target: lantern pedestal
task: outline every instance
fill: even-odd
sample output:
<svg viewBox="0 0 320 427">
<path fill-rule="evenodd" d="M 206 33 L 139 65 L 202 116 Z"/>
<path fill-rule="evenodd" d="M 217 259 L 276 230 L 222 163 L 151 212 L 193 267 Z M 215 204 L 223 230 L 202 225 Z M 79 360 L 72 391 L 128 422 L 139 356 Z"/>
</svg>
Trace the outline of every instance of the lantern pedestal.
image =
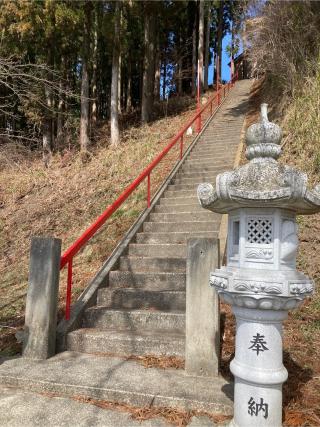
<svg viewBox="0 0 320 427">
<path fill-rule="evenodd" d="M 280 427 L 282 419 L 282 384 L 287 378 L 287 371 L 282 363 L 282 321 L 288 316 L 286 311 L 269 311 L 249 309 L 233 306 L 233 311 L 236 317 L 237 324 L 235 357 L 231 363 L 230 369 L 235 378 L 234 403 L 234 419 L 231 425 L 252 427 L 261 426 Z"/>
</svg>

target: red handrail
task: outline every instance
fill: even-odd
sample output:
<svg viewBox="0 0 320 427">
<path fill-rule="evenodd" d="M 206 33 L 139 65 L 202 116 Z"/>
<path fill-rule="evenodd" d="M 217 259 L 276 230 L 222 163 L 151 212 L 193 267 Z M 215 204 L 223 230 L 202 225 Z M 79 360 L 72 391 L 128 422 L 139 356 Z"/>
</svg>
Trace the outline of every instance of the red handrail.
<svg viewBox="0 0 320 427">
<path fill-rule="evenodd" d="M 150 178 L 152 170 L 156 167 L 163 158 L 180 139 L 180 160 L 183 155 L 183 140 L 184 134 L 193 123 L 197 121 L 198 132 L 201 132 L 201 116 L 206 109 L 210 107 L 210 111 L 211 115 L 215 113 L 220 104 L 221 100 L 230 90 L 237 78 L 236 73 L 232 80 L 220 88 L 216 94 L 200 109 L 197 112 L 182 128 L 164 149 L 162 152 L 157 155 L 154 159 L 142 172 L 121 194 L 113 204 L 109 206 L 83 234 L 62 254 L 60 265 L 60 270 L 68 263 L 68 272 L 65 319 L 69 321 L 70 315 L 72 283 L 72 272 L 73 258 L 80 250 L 106 221 L 122 204 L 140 184 L 147 177 L 147 207 L 149 208 L 151 204 L 151 182 Z M 217 108 L 212 112 L 214 103 L 217 98 Z"/>
</svg>

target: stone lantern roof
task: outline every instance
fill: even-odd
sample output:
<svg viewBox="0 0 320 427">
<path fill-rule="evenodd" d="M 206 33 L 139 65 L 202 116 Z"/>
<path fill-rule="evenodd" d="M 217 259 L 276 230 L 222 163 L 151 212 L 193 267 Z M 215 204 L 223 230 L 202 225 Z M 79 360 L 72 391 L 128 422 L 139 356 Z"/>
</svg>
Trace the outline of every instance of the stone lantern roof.
<svg viewBox="0 0 320 427">
<path fill-rule="evenodd" d="M 267 104 L 261 104 L 261 123 L 254 124 L 249 127 L 246 134 L 246 156 L 249 162 L 235 170 L 219 174 L 216 179 L 216 189 L 209 183 L 200 184 L 198 188 L 198 196 L 200 204 L 205 208 L 218 213 L 227 213 L 235 209 L 243 207 L 262 208 L 278 208 L 290 210 L 298 214 L 312 214 L 320 211 L 320 184 L 312 189 L 307 189 L 307 176 L 295 168 L 277 163 L 277 159 L 282 154 L 280 145 L 282 134 L 280 127 L 273 123 L 269 122 L 267 115 Z"/>
</svg>

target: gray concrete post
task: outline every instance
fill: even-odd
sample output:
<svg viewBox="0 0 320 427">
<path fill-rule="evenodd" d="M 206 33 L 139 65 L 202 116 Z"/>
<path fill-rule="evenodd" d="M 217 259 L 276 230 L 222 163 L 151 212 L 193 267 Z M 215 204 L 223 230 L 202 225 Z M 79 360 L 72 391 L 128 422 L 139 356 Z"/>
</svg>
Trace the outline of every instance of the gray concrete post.
<svg viewBox="0 0 320 427">
<path fill-rule="evenodd" d="M 210 274 L 213 268 L 217 268 L 219 264 L 219 240 L 211 238 L 194 238 L 188 240 L 187 257 L 186 300 L 186 340 L 185 367 L 187 374 L 192 375 L 213 377 L 218 375 L 219 365 L 220 341 L 219 306 L 217 292 L 209 286 L 208 281 Z"/>
<path fill-rule="evenodd" d="M 32 359 L 47 359 L 55 354 L 55 349 L 57 318 L 58 296 L 59 279 L 61 248 L 61 239 L 33 237 L 31 243 L 29 273 L 29 283 L 27 295 L 23 347 L 23 356 Z"/>
</svg>

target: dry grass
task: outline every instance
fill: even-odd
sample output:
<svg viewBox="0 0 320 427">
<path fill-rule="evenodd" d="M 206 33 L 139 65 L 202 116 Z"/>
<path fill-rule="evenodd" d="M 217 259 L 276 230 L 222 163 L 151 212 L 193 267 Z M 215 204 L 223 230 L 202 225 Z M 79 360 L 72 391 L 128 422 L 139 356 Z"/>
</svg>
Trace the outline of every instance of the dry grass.
<svg viewBox="0 0 320 427">
<path fill-rule="evenodd" d="M 194 100 L 182 99 L 183 105 L 179 105 L 179 100 L 174 100 L 168 107 L 168 115 L 148 125 L 140 126 L 134 124 L 134 118 L 126 118 L 133 123 L 123 131 L 121 144 L 116 150 L 109 147 L 109 125 L 100 126 L 96 143 L 92 148 L 90 158 L 84 164 L 76 148 L 54 155 L 50 167 L 44 168 L 41 156 L 15 145 L 0 145 L 0 254 L 1 295 L 0 312 L 0 353 L 13 354 L 20 350 L 20 346 L 16 342 L 14 334 L 23 324 L 28 271 L 28 259 L 31 236 L 53 236 L 62 239 L 63 251 L 97 218 L 168 143 L 182 125 L 188 121 L 194 113 Z M 108 257 L 125 232 L 132 224 L 146 205 L 146 184 L 144 181 L 140 186 L 110 219 L 85 248 L 74 260 L 73 300 L 78 297 L 86 285 Z M 154 171 L 151 177 L 152 194 L 154 194 L 179 157 L 179 144 L 177 144 Z M 61 316 L 66 284 L 66 269 L 61 272 L 60 288 Z M 185 137 L 185 146 L 191 143 L 194 137 Z"/>
</svg>

